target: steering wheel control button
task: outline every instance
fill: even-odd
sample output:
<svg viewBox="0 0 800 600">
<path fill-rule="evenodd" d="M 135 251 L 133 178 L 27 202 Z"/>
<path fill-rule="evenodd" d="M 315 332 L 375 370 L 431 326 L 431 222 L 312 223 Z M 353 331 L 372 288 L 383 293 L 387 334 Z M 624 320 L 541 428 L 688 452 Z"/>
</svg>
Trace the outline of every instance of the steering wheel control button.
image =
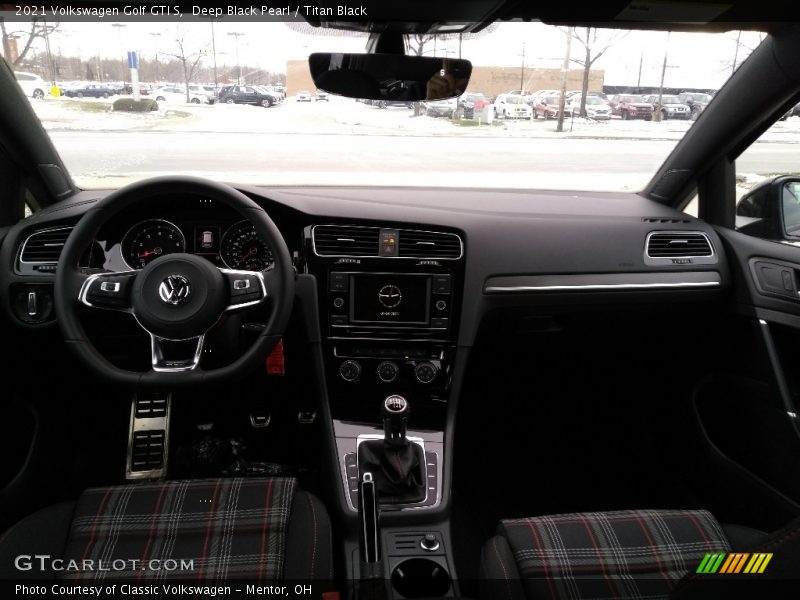
<svg viewBox="0 0 800 600">
<path fill-rule="evenodd" d="M 97 274 L 89 277 L 84 284 L 80 299 L 86 304 L 96 307 L 122 310 L 130 307 L 130 289 L 135 273 L 130 274 Z"/>
<path fill-rule="evenodd" d="M 385 383 L 391 383 L 395 381 L 399 375 L 399 368 L 397 364 L 391 361 L 382 361 L 377 368 L 377 375 L 380 380 Z"/>
<path fill-rule="evenodd" d="M 345 381 L 349 383 L 354 383 L 359 379 L 362 371 L 361 365 L 356 361 L 348 359 L 342 362 L 339 368 L 340 377 Z"/>
<path fill-rule="evenodd" d="M 436 366 L 430 362 L 427 361 L 417 364 L 414 371 L 415 377 L 419 383 L 428 384 L 432 382 L 436 377 L 438 370 Z"/>
<path fill-rule="evenodd" d="M 261 300 L 265 297 L 260 280 L 260 275 L 256 273 L 238 271 L 224 272 L 229 284 L 230 307 L 239 307 L 246 304 L 255 303 Z"/>
<path fill-rule="evenodd" d="M 433 552 L 437 551 L 440 547 L 440 543 L 438 539 L 435 534 L 428 533 L 420 540 L 419 544 L 422 549 L 428 552 Z"/>
<path fill-rule="evenodd" d="M 176 306 L 187 302 L 191 293 L 191 285 L 188 279 L 180 275 L 170 275 L 163 280 L 159 286 L 158 291 L 160 299 L 166 304 Z"/>
</svg>

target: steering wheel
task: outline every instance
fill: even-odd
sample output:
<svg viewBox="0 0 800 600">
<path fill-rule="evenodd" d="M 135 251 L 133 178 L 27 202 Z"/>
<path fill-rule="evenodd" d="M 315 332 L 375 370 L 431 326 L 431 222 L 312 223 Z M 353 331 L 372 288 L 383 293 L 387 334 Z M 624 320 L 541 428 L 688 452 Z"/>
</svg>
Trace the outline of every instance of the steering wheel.
<svg viewBox="0 0 800 600">
<path fill-rule="evenodd" d="M 266 211 L 245 195 L 229 186 L 195 177 L 158 177 L 129 185 L 109 195 L 88 211 L 74 228 L 64 246 L 57 268 L 54 293 L 59 326 L 67 344 L 90 370 L 112 382 L 129 386 L 168 389 L 193 385 L 224 382 L 244 375 L 263 363 L 282 335 L 288 322 L 294 296 L 295 273 L 285 241 Z M 261 238 L 272 250 L 275 265 L 269 270 L 257 272 L 218 268 L 206 259 L 187 253 L 167 254 L 154 260 L 141 270 L 94 272 L 79 267 L 80 257 L 94 240 L 103 225 L 116 214 L 154 197 L 191 194 L 218 201 L 235 210 L 252 223 Z M 130 313 L 151 339 L 151 369 L 143 373 L 117 367 L 104 358 L 88 339 L 78 314 L 87 307 L 101 312 L 116 311 Z M 271 301 L 271 313 L 265 327 L 251 347 L 233 363 L 217 369 L 204 370 L 199 366 L 205 337 L 223 315 L 263 303 L 268 297 Z"/>
</svg>

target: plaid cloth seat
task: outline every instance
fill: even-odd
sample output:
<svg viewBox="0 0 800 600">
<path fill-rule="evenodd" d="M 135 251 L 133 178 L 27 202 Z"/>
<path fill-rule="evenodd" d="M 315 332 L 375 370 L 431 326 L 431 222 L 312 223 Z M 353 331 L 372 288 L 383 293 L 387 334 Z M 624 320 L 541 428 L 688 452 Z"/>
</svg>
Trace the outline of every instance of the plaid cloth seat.
<svg viewBox="0 0 800 600">
<path fill-rule="evenodd" d="M 7 532 L 0 541 L 1 555 L 48 553 L 64 560 L 48 572 L 28 571 L 21 574 L 44 579 L 56 577 L 71 582 L 131 581 L 151 584 L 176 581 L 201 582 L 207 585 L 221 585 L 233 579 L 267 585 L 284 581 L 332 581 L 332 551 L 330 522 L 324 506 L 313 496 L 299 489 L 295 478 L 226 478 L 218 479 L 142 483 L 86 490 L 76 503 L 64 503 L 35 513 Z"/>
<path fill-rule="evenodd" d="M 497 534 L 484 547 L 482 565 L 486 597 L 516 599 L 530 598 L 559 599 L 631 599 L 650 600 L 667 598 L 680 579 L 696 568 L 706 553 L 730 551 L 730 546 L 720 526 L 711 514 L 705 511 L 665 510 L 631 510 L 615 512 L 567 514 L 501 521 Z"/>
</svg>

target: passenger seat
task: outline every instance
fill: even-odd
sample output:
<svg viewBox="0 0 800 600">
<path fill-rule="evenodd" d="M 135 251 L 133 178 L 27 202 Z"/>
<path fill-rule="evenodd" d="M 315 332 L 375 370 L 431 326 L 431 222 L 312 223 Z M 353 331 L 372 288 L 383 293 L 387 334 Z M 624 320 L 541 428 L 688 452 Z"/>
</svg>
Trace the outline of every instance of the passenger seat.
<svg viewBox="0 0 800 600">
<path fill-rule="evenodd" d="M 800 597 L 800 519 L 795 520 L 782 530 L 771 535 L 743 526 L 721 526 L 709 512 L 702 510 L 628 510 L 612 512 L 580 513 L 502 520 L 495 535 L 484 546 L 481 559 L 481 585 L 483 598 L 515 600 L 647 599 L 672 598 L 765 598 Z M 725 554 L 716 574 L 696 573 L 706 554 Z M 764 573 L 745 574 L 748 565 L 756 553 L 772 553 Z M 743 562 L 739 573 L 721 574 L 725 561 Z M 750 554 L 743 558 L 732 557 L 733 553 Z"/>
</svg>

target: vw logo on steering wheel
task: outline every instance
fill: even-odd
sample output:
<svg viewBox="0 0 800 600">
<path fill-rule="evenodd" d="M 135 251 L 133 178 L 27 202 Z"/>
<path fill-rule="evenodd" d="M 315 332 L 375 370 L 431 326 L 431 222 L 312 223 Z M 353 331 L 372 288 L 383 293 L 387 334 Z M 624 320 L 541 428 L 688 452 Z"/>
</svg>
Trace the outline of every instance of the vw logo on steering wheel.
<svg viewBox="0 0 800 600">
<path fill-rule="evenodd" d="M 181 275 L 170 275 L 160 283 L 158 290 L 159 296 L 164 303 L 172 305 L 178 305 L 184 303 L 190 295 L 191 291 L 191 287 L 189 281 Z"/>
</svg>

